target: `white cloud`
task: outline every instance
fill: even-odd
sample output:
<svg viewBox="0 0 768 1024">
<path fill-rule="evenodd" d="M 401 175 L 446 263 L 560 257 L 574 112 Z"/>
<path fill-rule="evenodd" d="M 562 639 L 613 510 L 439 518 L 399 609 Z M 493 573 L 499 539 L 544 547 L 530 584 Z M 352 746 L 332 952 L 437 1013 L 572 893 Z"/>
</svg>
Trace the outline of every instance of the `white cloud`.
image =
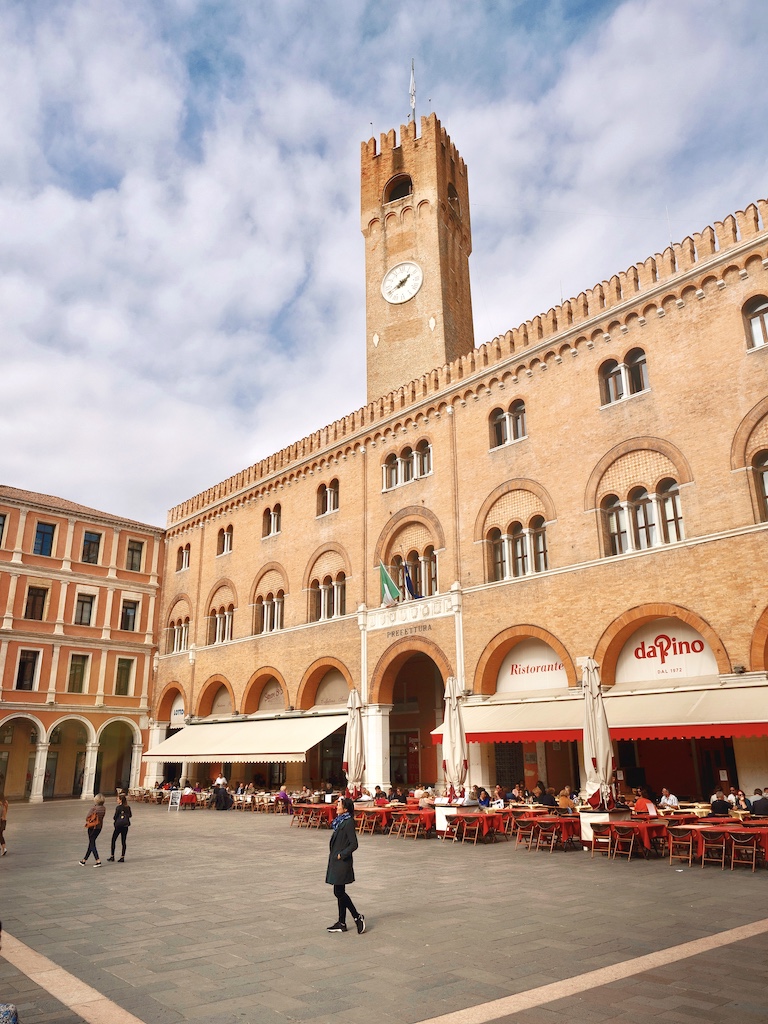
<svg viewBox="0 0 768 1024">
<path fill-rule="evenodd" d="M 0 311 L 4 399 L 0 407 L 0 480 L 160 523 L 169 506 L 364 403 L 364 252 L 359 230 L 359 141 L 405 121 L 410 57 L 416 55 L 419 113 L 435 107 L 469 165 L 474 247 L 472 274 L 478 344 L 565 298 L 668 244 L 667 213 L 676 239 L 766 192 L 762 71 L 767 32 L 746 3 L 643 0 L 587 5 L 577 16 L 569 3 L 496 5 L 339 3 L 124 4 L 91 2 L 7 6 L 0 13 Z"/>
</svg>

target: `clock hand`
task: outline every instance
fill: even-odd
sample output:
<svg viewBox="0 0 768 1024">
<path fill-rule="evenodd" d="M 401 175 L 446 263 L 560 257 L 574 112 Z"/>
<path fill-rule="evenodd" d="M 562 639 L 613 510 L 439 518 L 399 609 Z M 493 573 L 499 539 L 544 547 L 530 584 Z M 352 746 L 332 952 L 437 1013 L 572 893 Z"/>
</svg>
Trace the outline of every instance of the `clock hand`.
<svg viewBox="0 0 768 1024">
<path fill-rule="evenodd" d="M 400 280 L 395 287 L 398 289 L 404 286 L 407 282 L 411 276 L 410 271 L 405 277 Z"/>
</svg>

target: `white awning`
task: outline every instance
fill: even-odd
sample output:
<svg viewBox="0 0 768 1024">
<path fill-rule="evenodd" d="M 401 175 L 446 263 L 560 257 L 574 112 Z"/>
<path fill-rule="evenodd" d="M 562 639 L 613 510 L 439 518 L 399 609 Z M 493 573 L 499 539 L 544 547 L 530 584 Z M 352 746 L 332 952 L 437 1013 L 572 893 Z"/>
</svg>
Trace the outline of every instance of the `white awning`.
<svg viewBox="0 0 768 1024">
<path fill-rule="evenodd" d="M 190 724 L 143 754 L 145 760 L 200 763 L 253 763 L 304 762 L 308 750 L 346 723 L 347 715 L 342 714 L 255 720 L 240 722 Z"/>
<path fill-rule="evenodd" d="M 612 739 L 661 739 L 733 736 L 768 735 L 768 687 L 757 685 L 683 687 L 673 690 L 632 691 L 616 688 L 605 692 L 606 713 Z M 507 742 L 564 741 L 581 739 L 583 728 L 583 698 L 580 688 L 572 692 L 542 700 L 533 699 L 505 702 L 497 700 L 462 707 L 468 742 Z M 441 742 L 442 726 L 432 732 L 434 744 Z"/>
</svg>

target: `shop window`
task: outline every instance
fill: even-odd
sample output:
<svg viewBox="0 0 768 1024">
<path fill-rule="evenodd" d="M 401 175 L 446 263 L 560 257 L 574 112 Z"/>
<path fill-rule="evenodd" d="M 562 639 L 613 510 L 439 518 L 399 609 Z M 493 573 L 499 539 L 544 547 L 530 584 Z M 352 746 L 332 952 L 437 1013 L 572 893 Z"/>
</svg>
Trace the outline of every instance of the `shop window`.
<svg viewBox="0 0 768 1024">
<path fill-rule="evenodd" d="M 84 534 L 81 562 L 89 564 L 98 564 L 100 550 L 101 534 L 95 532 L 85 531 Z"/>
<path fill-rule="evenodd" d="M 45 605 L 48 590 L 45 588 L 29 586 L 27 593 L 24 616 L 24 619 L 42 621 L 44 617 Z"/>
<path fill-rule="evenodd" d="M 760 348 L 768 345 L 768 297 L 759 294 L 748 301 L 743 308 L 743 314 L 745 321 L 747 333 L 747 348 L 752 349 Z"/>
</svg>

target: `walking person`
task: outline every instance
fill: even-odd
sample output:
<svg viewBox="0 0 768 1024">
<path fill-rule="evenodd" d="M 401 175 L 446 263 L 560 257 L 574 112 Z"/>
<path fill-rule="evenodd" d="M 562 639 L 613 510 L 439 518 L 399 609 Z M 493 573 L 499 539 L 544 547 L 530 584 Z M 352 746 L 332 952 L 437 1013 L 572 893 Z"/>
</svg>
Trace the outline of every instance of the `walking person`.
<svg viewBox="0 0 768 1024">
<path fill-rule="evenodd" d="M 118 838 L 121 840 L 122 852 L 117 862 L 122 863 L 125 859 L 127 834 L 131 821 L 132 810 L 128 805 L 126 796 L 121 794 L 117 799 L 117 805 L 114 814 L 114 829 L 111 841 L 111 854 L 107 861 L 115 862 L 115 851 Z"/>
<path fill-rule="evenodd" d="M 328 864 L 325 883 L 331 884 L 338 904 L 338 920 L 326 929 L 330 933 L 347 932 L 346 915 L 348 909 L 355 922 L 358 934 L 362 934 L 366 929 L 364 916 L 359 914 L 346 891 L 346 885 L 354 883 L 353 852 L 358 848 L 358 843 L 354 820 L 354 803 L 350 798 L 340 797 L 337 803 L 337 815 L 331 825 L 332 831 Z"/>
<path fill-rule="evenodd" d="M 4 835 L 7 824 L 8 801 L 3 791 L 0 789 L 0 856 L 5 856 L 7 852 Z"/>
<path fill-rule="evenodd" d="M 84 867 L 91 853 L 93 853 L 95 860 L 94 866 L 101 866 L 101 863 L 96 846 L 96 840 L 102 829 L 105 815 L 104 798 L 103 794 L 97 794 L 94 798 L 94 804 L 87 816 L 85 826 L 88 832 L 88 848 L 84 858 L 78 862 Z"/>
</svg>

